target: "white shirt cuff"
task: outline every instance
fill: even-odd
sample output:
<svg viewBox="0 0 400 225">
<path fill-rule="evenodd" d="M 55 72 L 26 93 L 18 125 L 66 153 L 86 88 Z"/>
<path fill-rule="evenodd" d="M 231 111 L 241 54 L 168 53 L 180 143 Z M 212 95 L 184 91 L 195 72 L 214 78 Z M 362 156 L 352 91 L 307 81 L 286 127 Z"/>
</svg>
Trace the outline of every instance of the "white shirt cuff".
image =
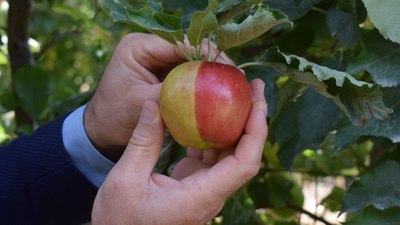
<svg viewBox="0 0 400 225">
<path fill-rule="evenodd" d="M 87 179 L 97 187 L 100 187 L 109 172 L 115 164 L 115 163 L 109 160 L 105 157 L 93 146 L 86 133 L 84 126 L 84 111 L 87 105 L 84 105 L 73 112 L 66 118 L 63 124 L 62 132 L 62 136 L 65 148 L 71 159 L 75 165 L 82 173 Z"/>
</svg>

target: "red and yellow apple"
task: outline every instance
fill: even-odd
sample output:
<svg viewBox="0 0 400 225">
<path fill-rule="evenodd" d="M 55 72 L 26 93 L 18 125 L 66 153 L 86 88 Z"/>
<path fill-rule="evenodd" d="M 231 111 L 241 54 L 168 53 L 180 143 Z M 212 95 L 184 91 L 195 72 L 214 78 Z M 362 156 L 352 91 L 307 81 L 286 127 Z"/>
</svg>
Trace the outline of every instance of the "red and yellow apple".
<svg viewBox="0 0 400 225">
<path fill-rule="evenodd" d="M 182 64 L 173 69 L 167 76 L 163 82 L 161 90 L 160 101 L 160 107 L 161 115 L 167 128 L 178 143 L 184 146 L 202 150 L 209 149 L 226 149 L 236 144 L 242 134 L 250 112 L 252 102 L 251 99 L 251 88 L 243 73 L 234 66 L 214 62 L 196 61 L 190 61 Z"/>
</svg>

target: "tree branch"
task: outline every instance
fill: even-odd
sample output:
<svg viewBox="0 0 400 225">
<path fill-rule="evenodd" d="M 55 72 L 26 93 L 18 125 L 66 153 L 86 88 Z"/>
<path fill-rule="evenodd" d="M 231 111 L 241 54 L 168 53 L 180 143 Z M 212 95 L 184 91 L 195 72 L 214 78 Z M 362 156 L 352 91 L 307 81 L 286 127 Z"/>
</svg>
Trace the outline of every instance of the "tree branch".
<svg viewBox="0 0 400 225">
<path fill-rule="evenodd" d="M 34 57 L 35 61 L 39 60 L 50 48 L 58 42 L 68 37 L 73 35 L 77 35 L 83 33 L 78 29 L 73 29 L 75 30 L 71 30 L 65 31 L 57 35 L 50 40 L 44 44 L 40 51 L 34 55 Z"/>
<path fill-rule="evenodd" d="M 29 36 L 29 21 L 31 5 L 31 0 L 13 0 L 9 2 L 8 23 L 7 29 L 8 33 L 8 48 L 11 66 L 12 73 L 14 74 L 21 67 L 34 64 L 34 59 L 31 52 L 28 44 Z"/>
<path fill-rule="evenodd" d="M 7 28 L 9 61 L 10 59 L 11 69 L 12 75 L 16 74 L 17 70 L 23 67 L 35 64 L 34 63 L 34 59 L 29 47 L 28 41 L 29 39 L 29 21 L 31 5 L 31 0 L 13 0 L 9 2 L 9 6 Z M 18 125 L 28 125 L 32 124 L 32 120 L 28 114 L 20 107 L 15 108 L 16 117 L 16 121 Z M 14 94 L 18 100 L 18 96 L 14 93 Z"/>
<path fill-rule="evenodd" d="M 326 225 L 332 225 L 331 223 L 327 221 L 322 217 L 316 215 L 306 210 L 301 207 L 296 206 L 292 205 L 288 206 L 288 207 L 301 213 L 303 213 L 307 215 L 312 218 L 312 219 L 317 220 L 325 224 Z"/>
</svg>

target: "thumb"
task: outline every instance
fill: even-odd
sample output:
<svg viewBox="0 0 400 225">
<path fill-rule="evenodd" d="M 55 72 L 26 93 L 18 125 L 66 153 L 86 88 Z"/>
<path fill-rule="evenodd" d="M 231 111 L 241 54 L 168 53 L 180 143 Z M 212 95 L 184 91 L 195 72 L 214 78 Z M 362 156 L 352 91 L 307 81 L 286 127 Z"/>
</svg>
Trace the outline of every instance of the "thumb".
<svg viewBox="0 0 400 225">
<path fill-rule="evenodd" d="M 164 126 L 160 114 L 158 104 L 153 101 L 146 101 L 143 105 L 141 114 L 137 125 L 133 132 L 128 144 L 123 155 L 119 161 L 120 166 L 132 173 L 138 178 L 142 176 L 146 178 L 150 175 L 159 157 L 164 137 Z"/>
</svg>

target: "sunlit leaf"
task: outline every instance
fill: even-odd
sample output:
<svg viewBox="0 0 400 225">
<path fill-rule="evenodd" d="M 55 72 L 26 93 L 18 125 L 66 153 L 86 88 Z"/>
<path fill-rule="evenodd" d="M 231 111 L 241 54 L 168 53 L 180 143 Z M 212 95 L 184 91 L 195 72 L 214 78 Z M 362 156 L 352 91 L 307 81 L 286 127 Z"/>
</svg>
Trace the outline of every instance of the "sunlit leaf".
<svg viewBox="0 0 400 225">
<path fill-rule="evenodd" d="M 215 0 L 209 0 L 209 4 L 206 10 L 205 11 L 201 11 L 195 12 L 192 16 L 189 27 L 187 33 L 190 44 L 196 47 L 199 46 L 205 36 L 210 33 L 214 31 L 218 28 L 218 23 L 217 18 L 215 13 L 214 15 L 214 10 L 219 6 L 218 2 Z"/>
<path fill-rule="evenodd" d="M 395 42 L 400 43 L 400 26 L 397 24 L 400 19 L 400 14 L 398 13 L 400 10 L 400 2 L 397 0 L 387 0 L 383 1 L 369 0 L 362 0 L 367 10 L 369 16 L 374 24 L 383 36 Z"/>
<path fill-rule="evenodd" d="M 162 38 L 175 45 L 177 41 L 183 42 L 184 36 L 183 29 L 176 26 L 181 23 L 179 18 L 171 15 L 155 12 L 151 8 L 146 7 L 138 10 L 133 10 L 126 8 L 126 13 L 130 21 L 152 33 L 153 33 Z"/>
<path fill-rule="evenodd" d="M 279 24 L 286 23 L 290 23 L 284 16 L 284 15 L 279 12 L 260 7 L 257 10 L 254 15 L 248 16 L 243 22 L 239 24 L 233 23 L 229 23 L 222 26 L 216 31 L 216 40 L 219 50 L 224 51 L 230 48 L 238 46 L 247 42 L 261 35 L 273 27 Z"/>
<path fill-rule="evenodd" d="M 378 87 L 366 82 L 355 79 L 354 77 L 347 73 L 335 70 L 310 62 L 304 58 L 293 55 L 286 55 L 282 53 L 276 48 L 270 48 L 260 61 L 265 63 L 266 66 L 270 66 L 284 74 L 288 74 L 295 81 L 312 86 L 321 94 L 329 98 L 332 98 L 335 102 L 347 115 L 355 124 L 362 125 L 369 119 L 374 117 L 380 119 L 386 118 L 392 111 L 383 104 L 381 91 Z"/>
</svg>

